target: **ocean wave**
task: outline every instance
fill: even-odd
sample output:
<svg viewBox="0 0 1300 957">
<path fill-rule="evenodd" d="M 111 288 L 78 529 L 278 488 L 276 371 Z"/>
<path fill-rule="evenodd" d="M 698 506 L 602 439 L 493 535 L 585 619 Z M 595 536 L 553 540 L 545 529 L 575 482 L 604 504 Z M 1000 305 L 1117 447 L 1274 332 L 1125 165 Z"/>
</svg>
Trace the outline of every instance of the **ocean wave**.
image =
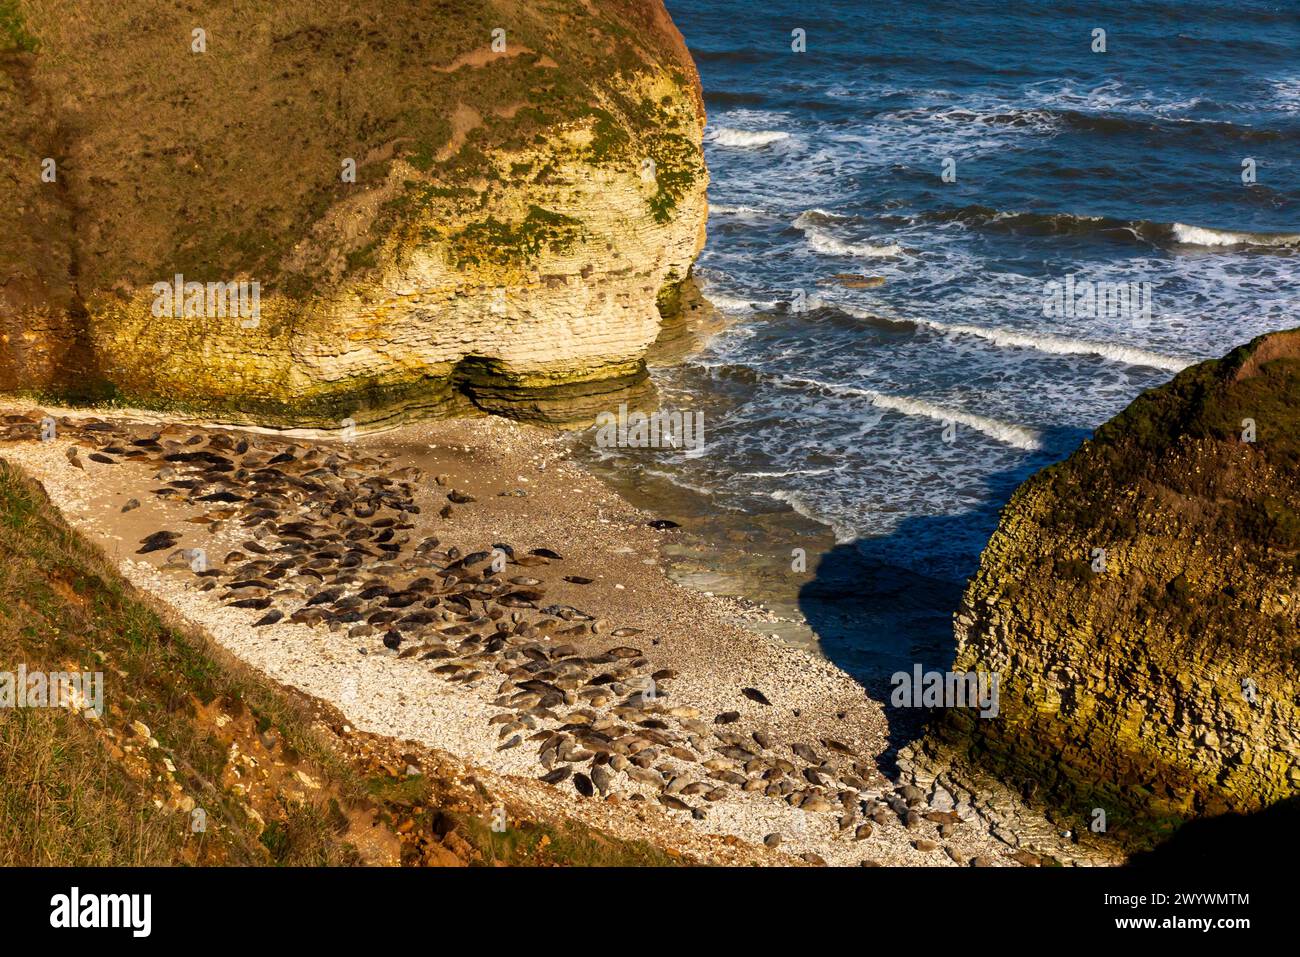
<svg viewBox="0 0 1300 957">
<path fill-rule="evenodd" d="M 1063 236 L 1094 236 L 1132 242 L 1141 242 L 1166 248 L 1189 245 L 1210 246 L 1248 246 L 1278 248 L 1300 246 L 1300 234 L 1287 234 L 1222 230 L 1179 223 L 1166 223 L 1063 212 L 1049 213 L 998 210 L 978 205 L 929 212 L 920 217 L 923 221 L 958 222 L 972 228 L 1011 232 L 1026 235 Z"/>
<path fill-rule="evenodd" d="M 1082 132 L 1106 135 L 1132 133 L 1160 135 L 1164 137 L 1206 135 L 1231 139 L 1247 143 L 1273 143 L 1290 138 L 1291 134 L 1281 130 L 1263 129 L 1225 121 L 1205 118 L 1165 117 L 1160 115 L 1132 114 L 1088 113 L 1065 109 L 1058 114 L 1064 126 Z"/>
<path fill-rule="evenodd" d="M 756 300 L 733 296 L 705 288 L 702 293 L 709 303 L 722 312 L 741 314 L 753 312 L 770 312 L 779 309 L 782 303 L 769 300 Z"/>
<path fill-rule="evenodd" d="M 725 272 L 703 268 L 694 274 L 701 293 L 706 300 L 716 308 L 725 313 L 744 314 L 755 312 L 769 312 L 779 310 L 785 304 L 776 300 L 765 300 L 745 296 L 743 291 L 735 291 L 735 279 Z"/>
<path fill-rule="evenodd" d="M 1058 117 L 1053 111 L 1040 109 L 997 108 L 986 110 L 973 109 L 961 106 L 944 105 L 940 107 L 929 106 L 905 108 L 880 114 L 879 119 L 909 123 L 930 122 L 955 126 L 975 125 L 973 126 L 1020 128 L 1043 131 L 1054 126 Z"/>
<path fill-rule="evenodd" d="M 662 480 L 676 487 L 696 494 L 711 500 L 713 505 L 732 511 L 741 511 L 736 507 L 718 499 L 717 490 L 704 485 L 689 482 L 678 472 L 659 469 L 644 468 L 644 475 Z"/>
<path fill-rule="evenodd" d="M 837 544 L 845 544 L 857 538 L 857 531 L 853 527 L 836 521 L 814 510 L 799 493 L 786 490 L 779 490 L 770 493 L 770 498 L 784 503 L 801 516 L 829 528 L 834 535 Z"/>
<path fill-rule="evenodd" d="M 891 395 L 870 389 L 830 384 L 816 380 L 786 375 L 780 377 L 780 381 L 790 384 L 818 388 L 836 396 L 865 398 L 877 407 L 912 416 L 929 418 L 939 422 L 960 424 L 980 432 L 1004 444 L 1030 451 L 1037 451 L 1043 448 L 1042 434 L 1036 429 L 939 405 L 922 399 Z"/>
<path fill-rule="evenodd" d="M 744 219 L 752 219 L 765 215 L 765 211 L 759 208 L 745 205 L 718 203 L 710 202 L 708 211 L 712 214 L 733 216 Z"/>
<path fill-rule="evenodd" d="M 825 255 L 855 258 L 882 258 L 900 255 L 903 248 L 896 244 L 875 244 L 863 241 L 849 241 L 841 239 L 822 226 L 822 222 L 844 222 L 852 218 L 819 210 L 808 210 L 796 217 L 792 225 L 804 233 L 809 247 L 815 252 Z"/>
<path fill-rule="evenodd" d="M 1218 230 L 1179 223 L 1174 223 L 1169 226 L 1174 241 L 1184 245 L 1208 246 L 1212 247 L 1241 245 L 1275 247 L 1300 246 L 1300 234 L 1275 234 L 1255 232 Z"/>
<path fill-rule="evenodd" d="M 859 258 L 883 258 L 896 256 L 902 253 L 902 248 L 896 244 L 880 245 L 863 242 L 846 242 L 816 227 L 811 227 L 804 230 L 809 246 L 813 251 L 824 255 Z"/>
<path fill-rule="evenodd" d="M 961 324 L 953 324 L 919 318 L 900 321 L 947 335 L 963 335 L 981 338 L 1003 348 L 1025 348 L 1056 355 L 1091 355 L 1124 364 L 1146 366 L 1176 373 L 1193 364 L 1194 360 L 1163 355 L 1135 347 L 1040 333 L 1031 333 L 1001 328 L 992 328 Z M 873 320 L 878 321 L 880 317 L 872 316 Z"/>
<path fill-rule="evenodd" d="M 753 149 L 790 139 L 792 134 L 784 131 L 770 130 L 746 130 L 724 127 L 719 127 L 711 129 L 705 139 L 719 146 Z"/>
<path fill-rule="evenodd" d="M 1131 221 L 1065 212 L 1046 213 L 998 210 L 981 204 L 945 209 L 924 213 L 919 218 L 923 221 L 960 223 L 968 227 L 1035 235 L 1072 235 L 1117 232 L 1134 239 L 1138 238 Z"/>
<path fill-rule="evenodd" d="M 918 129 L 945 129 L 968 136 L 997 131 L 1019 131 L 1048 136 L 1067 131 L 1105 136 L 1130 134 L 1191 135 L 1206 133 L 1245 142 L 1274 142 L 1290 138 L 1287 132 L 1209 118 L 1176 115 L 1180 110 L 1194 108 L 1199 103 L 1170 104 L 1158 109 L 1125 109 L 1118 103 L 1111 106 L 1066 99 L 1044 106 L 1025 108 L 1008 108 L 999 104 L 986 108 L 958 106 L 937 106 L 915 107 L 881 113 L 875 120 L 891 124 L 899 122 Z"/>
<path fill-rule="evenodd" d="M 1029 85 L 1023 92 L 1025 98 L 1044 107 L 1065 110 L 1087 110 L 1096 113 L 1124 113 L 1161 117 L 1188 112 L 1204 104 L 1206 99 L 1198 95 L 1183 99 L 1164 99 L 1154 92 L 1129 86 L 1117 79 L 1111 79 L 1089 89 L 1081 89 L 1069 81 L 1048 80 Z"/>
<path fill-rule="evenodd" d="M 908 415 L 925 417 L 945 423 L 954 422 L 969 427 L 1003 443 L 1018 448 L 1031 451 L 1041 450 L 1043 446 L 1041 433 L 1035 429 L 945 407 L 921 400 L 904 397 L 891 396 L 865 389 L 873 405 Z"/>
<path fill-rule="evenodd" d="M 837 213 L 818 207 L 803 211 L 792 223 L 796 228 L 803 229 L 810 225 L 823 225 L 829 223 L 845 223 L 855 221 L 855 217 L 845 214 Z"/>
</svg>

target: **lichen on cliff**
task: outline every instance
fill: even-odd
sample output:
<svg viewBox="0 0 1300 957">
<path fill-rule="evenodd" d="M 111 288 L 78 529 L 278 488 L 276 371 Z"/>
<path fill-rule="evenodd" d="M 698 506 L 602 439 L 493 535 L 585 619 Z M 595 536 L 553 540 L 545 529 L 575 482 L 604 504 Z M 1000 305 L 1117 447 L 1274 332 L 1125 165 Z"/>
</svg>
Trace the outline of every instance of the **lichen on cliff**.
<svg viewBox="0 0 1300 957">
<path fill-rule="evenodd" d="M 523 219 L 516 222 L 502 222 L 490 216 L 483 220 L 469 223 L 450 238 L 450 250 L 454 263 L 459 266 L 476 266 L 489 263 L 505 266 L 520 264 L 534 259 L 544 251 L 561 252 L 569 248 L 582 236 L 582 225 L 577 219 L 532 205 Z"/>
</svg>

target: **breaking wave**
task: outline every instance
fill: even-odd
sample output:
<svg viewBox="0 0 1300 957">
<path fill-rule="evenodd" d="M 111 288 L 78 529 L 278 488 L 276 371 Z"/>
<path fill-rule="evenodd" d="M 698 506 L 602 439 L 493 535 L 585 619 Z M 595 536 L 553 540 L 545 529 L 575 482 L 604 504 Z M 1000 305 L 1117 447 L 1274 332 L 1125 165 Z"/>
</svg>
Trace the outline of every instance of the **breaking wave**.
<svg viewBox="0 0 1300 957">
<path fill-rule="evenodd" d="M 890 395 L 871 389 L 830 384 L 816 380 L 790 376 L 780 376 L 781 381 L 790 384 L 817 388 L 836 396 L 865 398 L 875 406 L 908 415 L 928 418 L 940 422 L 964 425 L 1007 445 L 1030 451 L 1037 451 L 1043 448 L 1042 434 L 1036 429 L 946 407 L 920 399 Z"/>
<path fill-rule="evenodd" d="M 1125 364 L 1145 366 L 1177 373 L 1192 364 L 1194 360 L 1164 355 L 1131 346 L 1041 333 L 1033 333 L 1001 328 L 947 323 L 921 318 L 900 319 L 885 317 L 839 304 L 838 308 L 855 317 L 873 323 L 886 323 L 927 329 L 946 335 L 961 335 L 977 337 L 1004 348 L 1025 348 L 1056 355 L 1090 355 Z"/>
<path fill-rule="evenodd" d="M 902 254 L 902 247 L 896 244 L 875 244 L 863 241 L 850 241 L 839 238 L 824 227 L 827 223 L 848 221 L 849 217 L 840 216 L 818 209 L 804 211 L 791 224 L 804 233 L 809 247 L 815 252 L 825 255 L 858 258 L 884 258 Z"/>
<path fill-rule="evenodd" d="M 1034 236 L 1092 236 L 1127 241 L 1136 241 L 1167 248 L 1190 245 L 1211 247 L 1246 246 L 1281 248 L 1300 246 L 1300 234 L 1287 234 L 1222 230 L 1179 223 L 1163 223 L 1067 213 L 1042 213 L 996 210 L 988 207 L 974 205 L 927 214 L 922 219 L 940 222 L 958 222 L 972 228 Z"/>
<path fill-rule="evenodd" d="M 723 127 L 712 129 L 707 137 L 708 141 L 724 147 L 755 149 L 792 138 L 791 134 L 783 131 L 767 130 L 745 130 Z"/>
<path fill-rule="evenodd" d="M 1177 223 L 1173 223 L 1170 228 L 1174 239 L 1179 244 L 1215 247 L 1241 245 L 1278 247 L 1291 246 L 1300 246 L 1300 234 L 1277 234 L 1220 230 Z"/>
</svg>

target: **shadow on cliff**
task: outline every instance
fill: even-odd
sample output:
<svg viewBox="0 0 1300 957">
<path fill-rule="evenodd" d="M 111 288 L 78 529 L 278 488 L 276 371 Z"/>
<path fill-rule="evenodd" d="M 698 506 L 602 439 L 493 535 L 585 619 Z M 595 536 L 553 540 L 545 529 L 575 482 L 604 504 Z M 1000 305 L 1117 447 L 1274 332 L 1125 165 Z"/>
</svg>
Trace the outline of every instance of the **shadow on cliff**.
<svg viewBox="0 0 1300 957">
<path fill-rule="evenodd" d="M 1279 860 L 1289 860 L 1300 847 L 1300 797 L 1292 797 L 1253 814 L 1228 814 L 1194 820 L 1183 825 L 1170 837 L 1154 848 L 1134 854 L 1127 862 L 1132 867 L 1164 868 L 1213 865 L 1229 870 L 1258 862 L 1265 848 Z"/>
<path fill-rule="evenodd" d="M 1067 456 L 1091 433 L 1081 429 L 1056 429 L 1044 434 L 1043 451 L 1026 457 L 1021 466 L 989 475 L 980 507 L 961 513 L 905 518 L 890 535 L 839 544 L 818 558 L 814 578 L 800 589 L 799 605 L 828 659 L 855 678 L 871 696 L 884 704 L 890 727 L 888 746 L 879 758 L 882 772 L 892 775 L 897 750 L 923 735 L 928 714 L 925 709 L 900 709 L 890 707 L 891 675 L 921 665 L 924 670 L 947 671 L 955 657 L 953 618 L 967 583 L 978 567 L 980 554 L 998 523 L 1000 511 L 1016 488 L 1033 473 Z"/>
</svg>

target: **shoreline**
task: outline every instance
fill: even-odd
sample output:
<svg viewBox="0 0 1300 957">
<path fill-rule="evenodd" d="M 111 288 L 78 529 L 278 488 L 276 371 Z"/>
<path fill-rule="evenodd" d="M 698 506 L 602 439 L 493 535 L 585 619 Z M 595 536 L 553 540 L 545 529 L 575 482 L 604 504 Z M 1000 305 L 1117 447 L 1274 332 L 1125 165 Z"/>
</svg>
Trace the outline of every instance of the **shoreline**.
<svg viewBox="0 0 1300 957">
<path fill-rule="evenodd" d="M 790 864 L 789 853 L 827 864 L 954 864 L 954 858 L 1004 864 L 1007 844 L 986 832 L 972 807 L 949 800 L 933 813 L 955 815 L 943 837 L 933 821 L 907 827 L 902 815 L 881 813 L 896 788 L 874 766 L 888 740 L 888 723 L 881 705 L 835 665 L 737 624 L 734 605 L 672 581 L 665 572 L 662 550 L 674 535 L 647 528 L 647 517 L 567 457 L 556 434 L 493 417 L 423 422 L 316 446 L 384 460 L 386 468 L 416 470 L 429 480 L 415 483 L 420 519 L 464 551 L 504 541 L 531 548 L 543 546 L 565 556 L 556 569 L 589 584 L 547 580 L 551 598 L 579 606 L 601 623 L 603 633 L 574 640 L 595 648 L 615 643 L 609 629 L 640 628 L 632 642 L 659 668 L 677 673 L 665 682 L 664 701 L 705 724 L 722 714 L 727 729 L 755 730 L 787 745 L 833 741 L 844 747 L 861 789 L 799 785 L 808 809 L 757 789 L 720 793 L 697 805 L 702 821 L 655 804 L 654 789 L 629 782 L 605 800 L 581 797 L 570 782 L 542 785 L 533 746 L 499 749 L 494 733 L 493 678 L 472 687 L 450 683 L 421 663 L 382 646 L 377 637 L 351 638 L 343 631 L 287 621 L 254 629 L 260 611 L 227 608 L 211 594 L 197 591 L 193 572 L 163 567 L 167 550 L 136 559 L 134 541 L 160 527 L 182 529 L 194 510 L 149 495 L 153 471 L 129 462 L 68 464 L 69 439 L 0 444 L 0 454 L 39 480 L 71 524 L 107 553 L 133 583 L 212 635 L 223 646 L 264 674 L 337 706 L 356 728 L 393 738 L 415 740 L 490 772 L 522 795 L 615 833 L 660 834 L 656 843 L 715 857 L 717 839 L 751 844 L 758 863 Z M 186 531 L 180 544 L 206 543 L 214 557 L 246 535 Z M 439 520 L 437 506 L 449 487 L 477 499 Z M 781 853 L 761 846 L 770 834 L 781 834 Z M 756 703 L 740 691 L 756 687 L 771 704 Z M 208 430 L 185 424 L 175 434 L 206 435 Z M 141 504 L 124 515 L 118 510 L 132 497 Z M 168 419 L 151 416 L 147 432 Z M 687 833 L 702 837 L 697 852 Z"/>
</svg>

